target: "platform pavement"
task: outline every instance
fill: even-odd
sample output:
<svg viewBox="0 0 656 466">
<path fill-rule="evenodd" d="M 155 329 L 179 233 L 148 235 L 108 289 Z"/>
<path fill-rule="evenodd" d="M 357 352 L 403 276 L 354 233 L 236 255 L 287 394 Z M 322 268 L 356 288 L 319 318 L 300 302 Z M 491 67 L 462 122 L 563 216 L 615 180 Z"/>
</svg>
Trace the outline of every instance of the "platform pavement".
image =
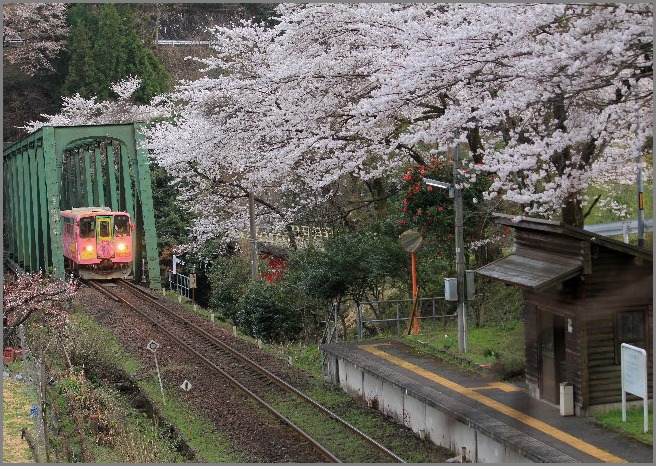
<svg viewBox="0 0 656 466">
<path fill-rule="evenodd" d="M 321 346 L 323 350 L 388 380 L 426 399 L 444 411 L 449 412 L 462 423 L 478 426 L 502 444 L 514 443 L 534 462 L 564 463 L 569 462 L 597 463 L 601 462 L 620 463 L 654 463 L 654 457 L 652 447 L 601 427 L 588 418 L 577 416 L 561 416 L 558 407 L 530 397 L 524 384 L 500 382 L 493 374 L 476 372 L 448 364 L 435 357 L 395 340 L 370 340 L 366 341 L 335 343 Z"/>
</svg>

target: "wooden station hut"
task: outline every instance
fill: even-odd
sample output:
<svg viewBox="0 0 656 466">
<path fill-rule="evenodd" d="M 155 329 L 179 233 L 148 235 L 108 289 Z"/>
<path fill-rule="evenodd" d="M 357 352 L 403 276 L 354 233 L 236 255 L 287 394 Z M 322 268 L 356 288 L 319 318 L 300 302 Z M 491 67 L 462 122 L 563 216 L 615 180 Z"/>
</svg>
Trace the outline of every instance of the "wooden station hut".
<svg viewBox="0 0 656 466">
<path fill-rule="evenodd" d="M 522 288 L 524 304 L 526 380 L 531 396 L 559 406 L 561 383 L 572 383 L 575 414 L 582 415 L 622 403 L 620 348 L 623 342 L 645 349 L 648 355 L 648 394 L 653 398 L 653 355 L 652 346 L 653 324 L 653 254 L 651 250 L 627 244 L 558 222 L 522 217 L 518 220 L 512 216 L 495 214 L 496 222 L 515 229 L 515 251 L 509 256 L 489 264 L 477 270 L 480 275 Z M 627 400 L 638 400 L 629 394 Z"/>
</svg>

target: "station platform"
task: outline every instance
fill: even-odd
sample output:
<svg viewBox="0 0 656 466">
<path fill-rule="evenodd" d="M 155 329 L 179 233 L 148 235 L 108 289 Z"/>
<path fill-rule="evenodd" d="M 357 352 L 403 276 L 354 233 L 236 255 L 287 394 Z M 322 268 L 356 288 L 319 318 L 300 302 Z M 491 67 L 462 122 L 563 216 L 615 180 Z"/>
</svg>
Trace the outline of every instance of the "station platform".
<svg viewBox="0 0 656 466">
<path fill-rule="evenodd" d="M 601 427 L 588 418 L 576 416 L 561 416 L 559 407 L 530 397 L 524 384 L 500 382 L 491 374 L 476 372 L 445 363 L 438 358 L 395 340 L 370 340 L 364 341 L 332 343 L 320 346 L 326 356 L 326 374 L 353 395 L 364 399 L 371 405 L 391 416 L 437 444 L 459 451 L 463 446 L 467 448 L 468 458 L 474 462 L 621 463 L 654 463 L 653 448 Z"/>
</svg>

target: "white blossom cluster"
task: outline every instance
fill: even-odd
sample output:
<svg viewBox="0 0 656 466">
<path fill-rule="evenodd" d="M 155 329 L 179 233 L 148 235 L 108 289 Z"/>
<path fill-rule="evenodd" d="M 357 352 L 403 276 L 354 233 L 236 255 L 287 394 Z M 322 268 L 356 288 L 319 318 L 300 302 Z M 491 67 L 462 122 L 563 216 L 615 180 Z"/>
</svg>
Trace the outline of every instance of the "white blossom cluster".
<svg viewBox="0 0 656 466">
<path fill-rule="evenodd" d="M 141 81 L 138 77 L 131 76 L 122 81 L 112 84 L 111 89 L 119 96 L 117 100 L 111 100 L 99 101 L 94 97 L 87 99 L 77 94 L 71 97 L 63 97 L 62 111 L 55 115 L 42 114 L 43 121 L 32 121 L 22 128 L 29 132 L 33 132 L 44 126 L 66 126 L 115 124 L 151 121 L 156 118 L 168 117 L 174 108 L 163 99 L 155 99 L 150 105 L 137 105 L 131 99 L 132 94 L 139 88 Z"/>
<path fill-rule="evenodd" d="M 3 3 L 3 55 L 9 62 L 17 65 L 28 75 L 32 75 L 42 72 L 50 72 L 54 71 L 51 61 L 64 49 L 69 28 L 66 23 L 66 3 Z"/>
<path fill-rule="evenodd" d="M 650 3 L 550 4 L 520 3 L 482 4 L 399 3 L 279 4 L 279 22 L 271 28 L 248 22 L 213 29 L 214 56 L 196 60 L 207 74 L 203 79 L 182 82 L 153 109 L 141 108 L 132 117 L 140 119 L 170 111 L 169 116 L 147 130 L 147 145 L 158 162 L 178 179 L 184 202 L 201 214 L 196 233 L 205 239 L 222 232 L 235 233 L 248 227 L 248 192 L 255 194 L 259 228 L 272 230 L 309 217 L 311 211 L 339 194 L 347 179 L 365 181 L 392 174 L 398 167 L 419 162 L 432 150 L 444 150 L 457 141 L 469 144 L 470 167 L 495 179 L 485 199 L 497 197 L 521 204 L 525 214 L 553 218 L 567 205 L 584 203 L 583 194 L 589 185 L 610 182 L 627 183 L 635 179 L 638 157 L 652 131 L 653 10 Z M 65 102 L 63 121 L 73 122 L 79 113 L 93 122 L 98 113 L 118 115 L 126 109 L 105 109 L 102 103 L 73 98 Z"/>
<path fill-rule="evenodd" d="M 213 29 L 218 45 L 212 58 L 201 60 L 208 77 L 179 85 L 170 99 L 183 104 L 174 119 L 155 126 L 148 134 L 149 145 L 160 163 L 185 182 L 185 199 L 210 218 L 199 222 L 199 233 L 211 235 L 213 231 L 235 231 L 247 225 L 246 193 L 253 191 L 258 199 L 258 218 L 268 226 L 287 223 L 338 193 L 340 179 L 347 175 L 365 180 L 385 175 L 400 165 L 411 163 L 421 147 L 445 148 L 477 130 L 481 141 L 472 151 L 479 161 L 477 169 L 495 175 L 488 198 L 498 195 L 524 206 L 525 215 L 554 216 L 566 202 L 577 201 L 590 183 L 635 179 L 637 155 L 652 129 L 652 7 L 648 4 L 558 5 L 550 4 L 393 4 L 280 4 L 280 22 L 271 29 L 247 22 Z"/>
</svg>

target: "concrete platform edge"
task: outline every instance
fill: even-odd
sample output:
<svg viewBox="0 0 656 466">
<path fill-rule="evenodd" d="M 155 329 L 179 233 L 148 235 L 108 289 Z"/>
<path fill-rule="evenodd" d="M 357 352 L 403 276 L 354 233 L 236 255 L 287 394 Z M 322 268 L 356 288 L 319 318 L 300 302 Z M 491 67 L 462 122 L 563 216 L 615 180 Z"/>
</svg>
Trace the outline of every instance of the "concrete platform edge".
<svg viewBox="0 0 656 466">
<path fill-rule="evenodd" d="M 382 377 L 388 382 L 425 405 L 444 413 L 452 419 L 466 427 L 473 429 L 488 438 L 511 450 L 530 461 L 550 463 L 567 463 L 578 462 L 577 460 L 540 441 L 509 426 L 454 399 L 439 391 L 418 383 L 395 370 L 377 363 L 364 355 L 343 351 L 343 346 L 322 345 L 321 349 L 330 355 L 348 362 L 354 366 L 374 376 Z M 347 391 L 340 380 L 332 380 L 341 385 Z M 368 402 L 363 393 L 357 393 Z M 447 447 L 453 445 L 441 445 Z"/>
</svg>

